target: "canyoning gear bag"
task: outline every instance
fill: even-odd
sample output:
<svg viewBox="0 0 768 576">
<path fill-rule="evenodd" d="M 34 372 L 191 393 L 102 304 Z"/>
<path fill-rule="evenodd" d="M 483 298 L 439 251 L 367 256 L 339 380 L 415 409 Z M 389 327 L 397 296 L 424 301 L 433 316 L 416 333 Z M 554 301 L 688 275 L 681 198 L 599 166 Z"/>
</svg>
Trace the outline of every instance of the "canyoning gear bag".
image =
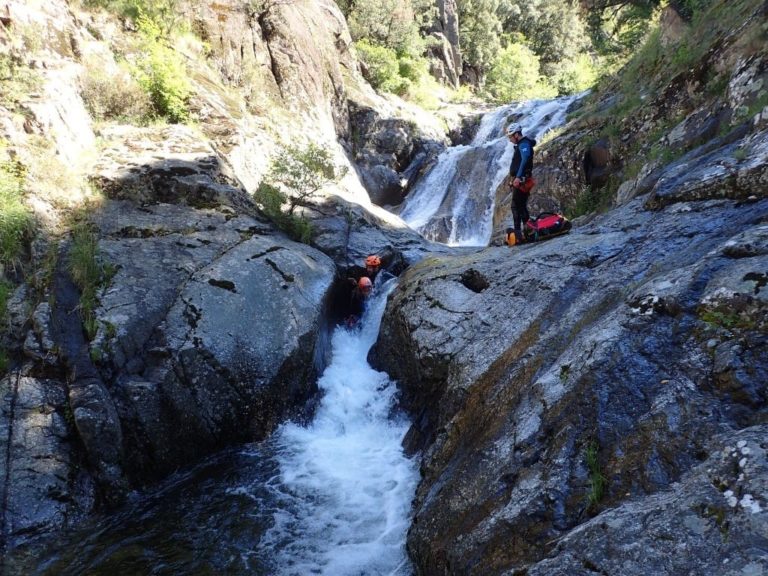
<svg viewBox="0 0 768 576">
<path fill-rule="evenodd" d="M 546 239 L 564 234 L 570 231 L 572 226 L 570 221 L 566 217 L 561 214 L 549 212 L 545 212 L 528 220 L 525 225 L 524 230 L 524 235 L 527 241 L 533 242 Z"/>
</svg>

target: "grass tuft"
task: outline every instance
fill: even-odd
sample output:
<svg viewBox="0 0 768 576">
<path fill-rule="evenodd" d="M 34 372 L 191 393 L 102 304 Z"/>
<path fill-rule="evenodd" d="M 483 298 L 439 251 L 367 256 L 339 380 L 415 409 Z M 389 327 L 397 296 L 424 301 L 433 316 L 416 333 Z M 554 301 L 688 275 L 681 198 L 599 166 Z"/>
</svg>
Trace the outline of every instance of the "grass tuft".
<svg viewBox="0 0 768 576">
<path fill-rule="evenodd" d="M 598 444 L 593 441 L 587 447 L 585 456 L 586 462 L 589 472 L 590 487 L 589 498 L 590 507 L 594 507 L 603 499 L 607 485 L 607 480 L 601 471 L 598 452 L 599 452 Z"/>
</svg>

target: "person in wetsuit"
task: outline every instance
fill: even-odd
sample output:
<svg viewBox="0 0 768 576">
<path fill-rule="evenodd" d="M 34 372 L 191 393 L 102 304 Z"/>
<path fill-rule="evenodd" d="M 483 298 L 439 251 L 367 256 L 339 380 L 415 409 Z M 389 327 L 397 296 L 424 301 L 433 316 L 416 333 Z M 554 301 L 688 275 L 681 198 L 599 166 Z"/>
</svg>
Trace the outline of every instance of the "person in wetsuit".
<svg viewBox="0 0 768 576">
<path fill-rule="evenodd" d="M 513 123 L 507 129 L 507 136 L 515 147 L 514 153 L 509 172 L 509 185 L 512 189 L 512 208 L 516 243 L 521 243 L 525 240 L 522 231 L 522 227 L 530 218 L 527 206 L 530 194 L 535 184 L 532 174 L 534 151 L 536 141 L 523 135 L 521 124 Z"/>
</svg>

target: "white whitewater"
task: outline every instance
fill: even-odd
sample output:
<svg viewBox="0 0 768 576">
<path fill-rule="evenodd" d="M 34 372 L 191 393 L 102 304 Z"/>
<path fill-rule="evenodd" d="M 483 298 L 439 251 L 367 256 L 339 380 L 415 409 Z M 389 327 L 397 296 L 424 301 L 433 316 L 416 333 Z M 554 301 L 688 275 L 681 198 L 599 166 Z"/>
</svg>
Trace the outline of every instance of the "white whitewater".
<svg viewBox="0 0 768 576">
<path fill-rule="evenodd" d="M 409 426 L 407 421 L 394 415 L 396 387 L 386 374 L 375 370 L 368 364 L 366 357 L 377 336 L 387 294 L 395 286 L 393 281 L 373 295 L 359 331 L 337 328 L 332 338 L 332 359 L 318 383 L 324 395 L 313 421 L 307 428 L 288 422 L 276 431 L 274 447 L 280 473 L 269 482 L 275 501 L 274 524 L 260 543 L 272 557 L 275 573 L 282 576 L 407 575 L 412 573 L 405 549 L 406 534 L 410 523 L 411 503 L 418 480 L 417 464 L 403 454 L 401 442 Z"/>
<path fill-rule="evenodd" d="M 522 102 L 500 107 L 484 115 L 472 143 L 468 145 L 452 147 L 440 154 L 433 168 L 419 180 L 407 197 L 400 215 L 407 224 L 427 238 L 454 246 L 486 246 L 491 239 L 496 191 L 507 174 L 514 149 L 503 131 L 510 117 L 519 118 L 527 135 L 540 140 L 547 132 L 564 124 L 569 106 L 584 94 L 550 100 L 538 100 Z"/>
</svg>

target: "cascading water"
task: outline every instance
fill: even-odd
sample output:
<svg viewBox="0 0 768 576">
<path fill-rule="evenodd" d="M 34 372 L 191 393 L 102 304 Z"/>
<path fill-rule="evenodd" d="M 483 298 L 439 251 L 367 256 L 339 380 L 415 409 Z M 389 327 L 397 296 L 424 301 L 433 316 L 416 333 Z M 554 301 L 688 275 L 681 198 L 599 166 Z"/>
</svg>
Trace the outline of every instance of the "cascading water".
<svg viewBox="0 0 768 576">
<path fill-rule="evenodd" d="M 471 144 L 449 148 L 440 155 L 432 169 L 417 183 L 406 199 L 400 215 L 407 224 L 428 239 L 456 246 L 483 246 L 489 243 L 492 232 L 492 221 L 496 191 L 507 175 L 514 148 L 504 134 L 504 126 L 510 116 L 520 117 L 527 135 L 539 140 L 546 132 L 563 124 L 570 105 L 582 94 L 545 101 L 529 101 L 503 106 L 483 116 L 480 126 Z"/>
<path fill-rule="evenodd" d="M 365 359 L 376 338 L 386 299 L 379 297 L 364 315 L 361 333 L 338 329 L 333 336 L 333 358 L 318 384 L 325 394 L 311 426 L 303 427 L 290 423 L 282 426 L 274 437 L 281 473 L 279 481 L 274 484 L 275 496 L 282 505 L 275 517 L 276 523 L 267 533 L 263 543 L 274 551 L 275 567 L 280 575 L 326 574 L 330 576 L 368 574 L 407 575 L 410 571 L 404 545 L 409 522 L 411 501 L 419 477 L 414 463 L 404 455 L 400 444 L 409 424 L 401 419 L 389 419 L 395 404 L 396 387 L 386 374 L 373 370 Z"/>
<path fill-rule="evenodd" d="M 417 463 L 404 455 L 400 444 L 410 424 L 395 411 L 396 385 L 385 374 L 372 369 L 365 358 L 376 338 L 388 293 L 395 287 L 392 280 L 372 296 L 360 330 L 335 329 L 332 341 L 332 359 L 318 383 L 324 394 L 311 425 L 283 424 L 266 442 L 222 454 L 175 479 L 154 494 L 138 499 L 125 511 L 84 528 L 60 542 L 45 554 L 46 561 L 24 569 L 20 573 L 75 575 L 145 574 L 149 575 L 210 574 L 290 576 L 325 575 L 407 576 L 413 573 L 404 547 L 418 475 Z"/>
</svg>

